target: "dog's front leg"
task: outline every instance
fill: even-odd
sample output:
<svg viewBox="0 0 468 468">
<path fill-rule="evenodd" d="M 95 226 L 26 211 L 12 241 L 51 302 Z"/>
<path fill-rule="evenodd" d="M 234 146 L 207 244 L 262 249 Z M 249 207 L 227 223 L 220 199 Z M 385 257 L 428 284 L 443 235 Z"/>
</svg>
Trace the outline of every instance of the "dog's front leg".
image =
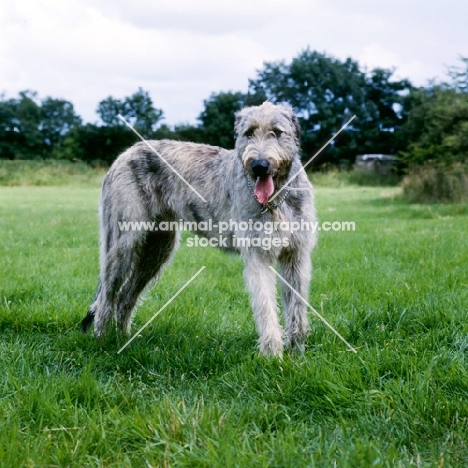
<svg viewBox="0 0 468 468">
<path fill-rule="evenodd" d="M 273 261 L 265 254 L 255 252 L 254 249 L 249 249 L 248 254 L 244 256 L 245 262 L 245 276 L 246 284 L 251 296 L 251 303 L 259 337 L 258 341 L 260 352 L 265 355 L 271 355 L 281 357 L 283 350 L 283 344 L 282 329 L 279 322 L 276 298 L 276 280 L 275 273 L 269 267 L 273 265 Z"/>
<path fill-rule="evenodd" d="M 282 295 L 285 313 L 285 317 L 287 338 L 287 345 L 294 349 L 304 351 L 304 346 L 310 327 L 307 314 L 307 308 L 304 302 L 308 300 L 308 292 L 311 275 L 311 261 L 309 252 L 294 250 L 292 251 L 283 252 L 279 259 L 280 267 L 280 274 L 290 285 L 281 282 Z"/>
</svg>

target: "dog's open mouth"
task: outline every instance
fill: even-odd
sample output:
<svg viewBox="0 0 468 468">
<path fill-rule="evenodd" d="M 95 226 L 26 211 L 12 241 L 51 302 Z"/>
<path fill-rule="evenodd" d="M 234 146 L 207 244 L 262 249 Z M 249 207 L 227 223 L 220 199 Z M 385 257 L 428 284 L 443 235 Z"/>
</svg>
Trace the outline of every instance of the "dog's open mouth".
<svg viewBox="0 0 468 468">
<path fill-rule="evenodd" d="M 259 203 L 263 205 L 268 203 L 269 198 L 271 197 L 275 190 L 274 183 L 272 175 L 267 174 L 257 177 L 254 189 L 254 193 Z"/>
</svg>

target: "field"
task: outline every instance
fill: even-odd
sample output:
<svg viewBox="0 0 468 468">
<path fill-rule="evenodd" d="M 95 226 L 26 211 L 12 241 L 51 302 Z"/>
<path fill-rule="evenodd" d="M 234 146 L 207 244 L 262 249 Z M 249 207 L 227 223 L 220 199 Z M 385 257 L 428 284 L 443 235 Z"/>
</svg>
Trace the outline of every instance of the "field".
<svg viewBox="0 0 468 468">
<path fill-rule="evenodd" d="M 142 325 L 204 264 L 204 272 L 121 354 L 116 353 L 126 340 L 116 333 L 102 340 L 82 335 L 77 327 L 93 297 L 98 275 L 97 183 L 92 179 L 72 185 L 0 187 L 0 240 L 2 263 L 0 274 L 0 466 L 11 467 L 155 467 L 159 466 L 254 467 L 468 467 L 468 205 L 413 205 L 402 201 L 396 188 L 316 186 L 316 194 L 320 221 L 355 221 L 356 232 L 322 232 L 313 258 L 314 276 L 309 300 L 359 352 L 355 355 L 312 314 L 312 331 L 304 356 L 285 355 L 282 361 L 259 357 L 255 347 L 257 338 L 244 286 L 241 259 L 210 249 L 181 247 L 173 263 L 139 309 L 133 330 Z"/>
</svg>

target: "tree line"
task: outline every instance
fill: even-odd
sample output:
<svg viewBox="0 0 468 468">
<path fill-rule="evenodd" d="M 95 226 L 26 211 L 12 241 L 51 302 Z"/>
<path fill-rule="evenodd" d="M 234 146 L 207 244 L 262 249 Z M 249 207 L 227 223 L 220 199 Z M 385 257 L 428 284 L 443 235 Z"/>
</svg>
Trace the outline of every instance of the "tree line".
<svg viewBox="0 0 468 468">
<path fill-rule="evenodd" d="M 171 127 L 163 123 L 164 115 L 163 110 L 156 108 L 148 92 L 140 88 L 132 95 L 119 100 L 110 96 L 98 103 L 96 111 L 101 123 L 84 123 L 76 113 L 71 102 L 50 97 L 40 100 L 34 91 L 22 91 L 16 98 L 6 99 L 0 96 L 0 159 L 58 159 L 112 162 L 121 151 L 136 142 L 136 136 L 117 115 L 121 114 L 143 137 L 156 139 L 167 138 L 204 143 L 229 148 L 233 148 L 235 136 L 233 129 L 235 112 L 246 105 L 258 105 L 265 101 L 289 103 L 298 116 L 302 129 L 301 146 L 304 159 L 311 157 L 352 115 L 357 115 L 351 124 L 317 159 L 316 164 L 348 164 L 359 154 L 375 153 L 397 155 L 407 164 L 421 164 L 429 160 L 442 162 L 465 161 L 468 153 L 468 58 L 461 58 L 461 65 L 448 70 L 448 83 L 431 83 L 425 87 L 416 87 L 407 79 L 395 79 L 393 70 L 377 68 L 370 71 L 363 70 L 358 63 L 350 58 L 342 61 L 318 52 L 306 49 L 288 63 L 284 61 L 266 63 L 249 82 L 248 92 L 224 92 L 213 94 L 204 101 L 204 107 L 195 125 L 176 125 Z"/>
</svg>

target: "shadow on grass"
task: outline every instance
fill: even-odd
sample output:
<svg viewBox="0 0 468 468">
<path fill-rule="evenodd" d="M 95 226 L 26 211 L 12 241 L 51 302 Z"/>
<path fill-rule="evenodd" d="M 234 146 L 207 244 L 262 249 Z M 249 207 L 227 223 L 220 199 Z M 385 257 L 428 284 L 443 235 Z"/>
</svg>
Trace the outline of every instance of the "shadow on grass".
<svg viewBox="0 0 468 468">
<path fill-rule="evenodd" d="M 51 369 L 63 361 L 64 353 L 69 363 L 68 371 L 74 372 L 78 369 L 86 367 L 91 359 L 96 376 L 132 372 L 140 374 L 143 380 L 156 378 L 169 379 L 205 380 L 224 373 L 247 357 L 250 359 L 257 354 L 256 342 L 257 338 L 255 331 L 233 330 L 225 331 L 219 330 L 213 322 L 193 321 L 185 322 L 181 320 L 153 323 L 119 354 L 118 352 L 130 339 L 112 329 L 105 337 L 96 338 L 91 329 L 86 336 L 79 328 L 79 324 L 63 320 L 56 322 L 49 322 L 22 318 L 20 321 L 11 315 L 0 319 L 0 329 L 4 346 L 13 348 L 24 344 L 26 350 L 35 350 L 41 357 L 41 364 L 47 364 Z M 139 327 L 135 326 L 131 333 L 136 332 Z"/>
</svg>

